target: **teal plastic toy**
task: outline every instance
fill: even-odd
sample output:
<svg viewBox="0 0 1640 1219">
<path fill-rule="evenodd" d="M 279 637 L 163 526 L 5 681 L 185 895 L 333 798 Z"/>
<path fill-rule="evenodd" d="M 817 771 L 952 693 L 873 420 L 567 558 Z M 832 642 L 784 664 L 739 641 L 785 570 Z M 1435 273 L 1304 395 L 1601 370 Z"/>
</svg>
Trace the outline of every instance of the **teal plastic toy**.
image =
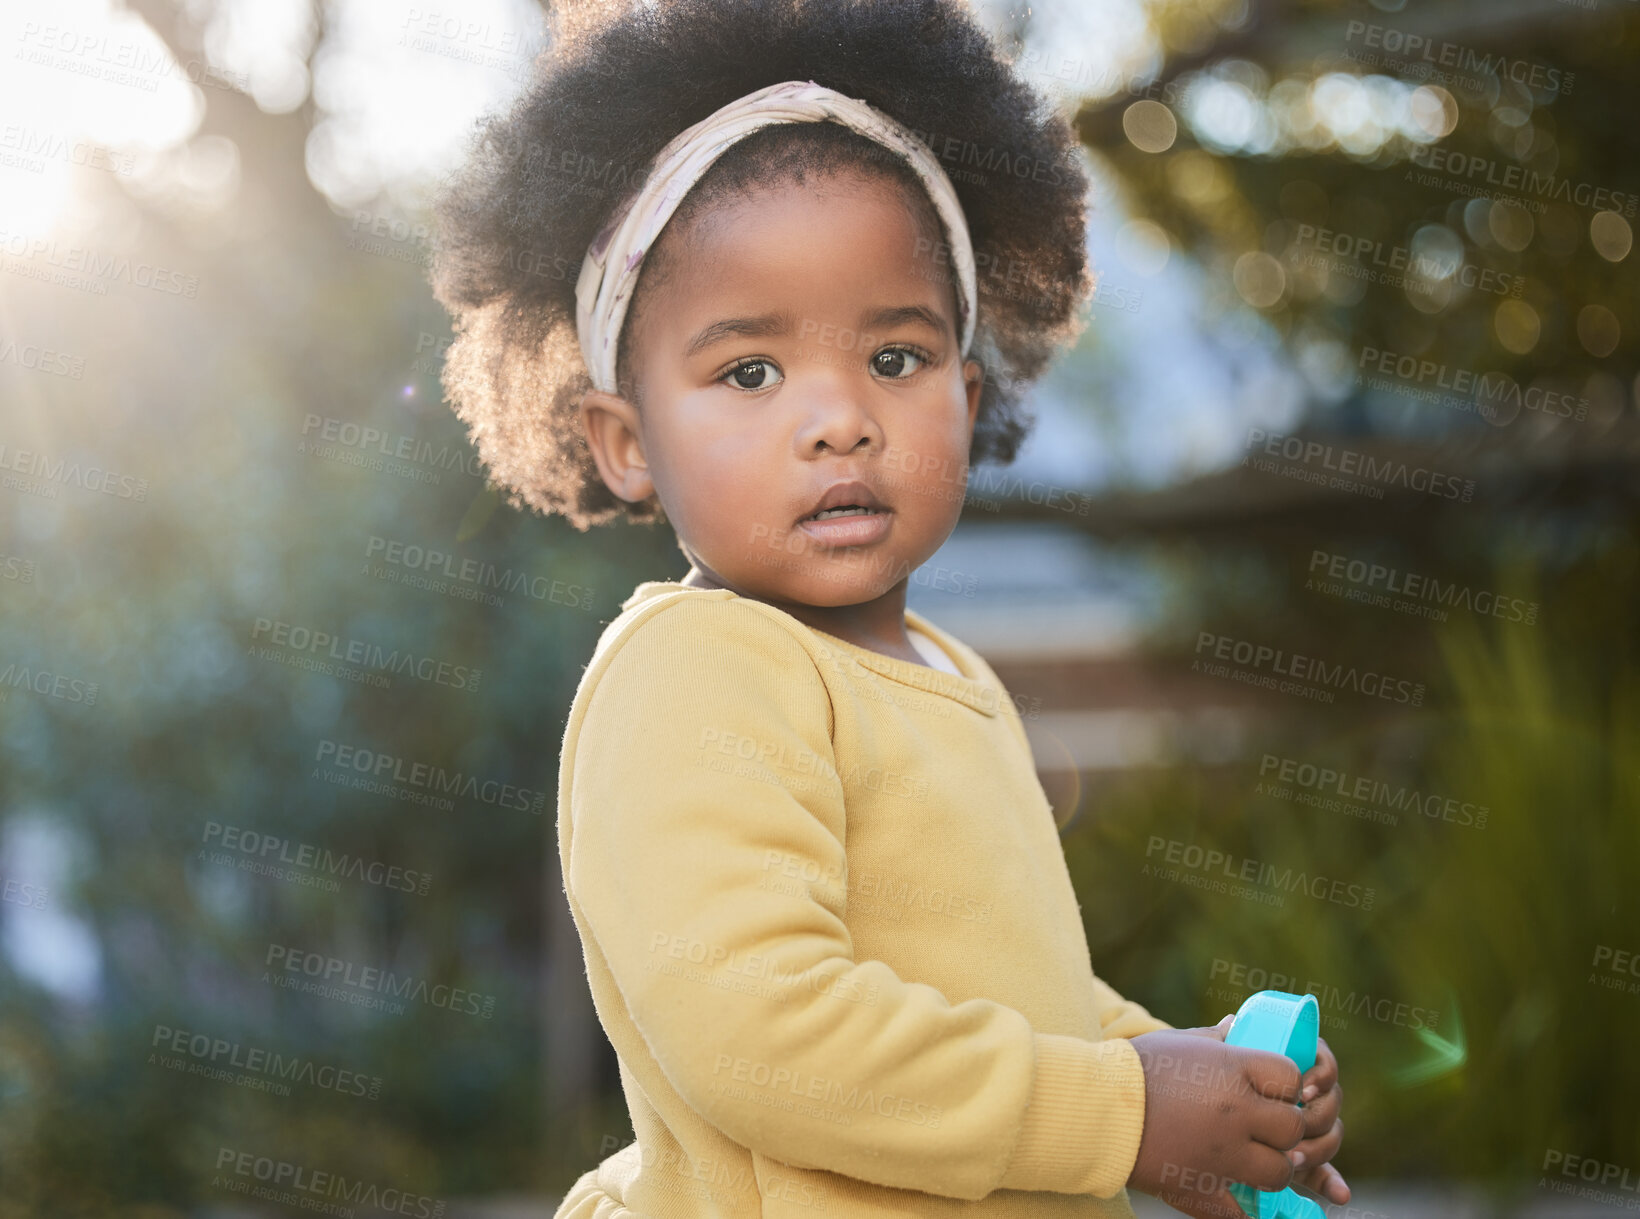
<svg viewBox="0 0 1640 1219">
<path fill-rule="evenodd" d="M 1311 994 L 1301 996 L 1275 990 L 1263 990 L 1248 997 L 1241 1006 L 1224 1038 L 1225 1044 L 1280 1053 L 1292 1060 L 1302 1073 L 1310 1069 L 1316 1060 L 1319 1015 L 1317 999 Z M 1251 1219 L 1325 1219 L 1325 1211 L 1313 1201 L 1288 1188 L 1273 1192 L 1258 1191 L 1242 1183 L 1231 1183 L 1228 1190 Z"/>
</svg>

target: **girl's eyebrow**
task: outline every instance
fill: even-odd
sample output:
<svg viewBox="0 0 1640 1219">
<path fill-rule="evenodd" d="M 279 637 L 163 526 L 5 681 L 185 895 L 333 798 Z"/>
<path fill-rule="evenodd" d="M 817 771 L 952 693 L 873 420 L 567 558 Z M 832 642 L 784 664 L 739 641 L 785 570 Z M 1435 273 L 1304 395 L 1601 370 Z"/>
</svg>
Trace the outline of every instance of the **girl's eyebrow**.
<svg viewBox="0 0 1640 1219">
<path fill-rule="evenodd" d="M 919 322 L 938 333 L 944 333 L 947 321 L 934 310 L 922 305 L 903 305 L 878 308 L 863 316 L 861 320 L 861 327 L 890 327 L 904 323 Z"/>
<path fill-rule="evenodd" d="M 723 319 L 710 324 L 697 333 L 685 346 L 683 358 L 688 359 L 722 339 L 730 337 L 772 337 L 791 333 L 795 319 L 790 312 L 776 312 L 748 317 Z M 859 328 L 890 327 L 905 323 L 921 323 L 936 332 L 945 333 L 945 320 L 934 310 L 922 305 L 882 306 L 862 314 Z"/>
<path fill-rule="evenodd" d="M 683 355 L 687 359 L 722 339 L 735 336 L 756 337 L 776 336 L 790 333 L 795 319 L 790 312 L 776 312 L 749 317 L 724 319 L 711 323 L 700 331 L 687 343 Z"/>
</svg>

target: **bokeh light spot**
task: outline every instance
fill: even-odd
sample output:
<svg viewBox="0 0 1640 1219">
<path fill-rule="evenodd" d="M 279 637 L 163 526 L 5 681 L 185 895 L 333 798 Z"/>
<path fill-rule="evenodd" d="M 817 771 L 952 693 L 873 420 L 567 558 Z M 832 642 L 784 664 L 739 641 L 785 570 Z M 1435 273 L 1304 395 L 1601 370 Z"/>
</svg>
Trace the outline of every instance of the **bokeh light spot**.
<svg viewBox="0 0 1640 1219">
<path fill-rule="evenodd" d="M 1235 264 L 1233 278 L 1237 291 L 1249 304 L 1261 309 L 1272 307 L 1281 301 L 1286 289 L 1286 275 L 1281 263 L 1271 255 L 1262 251 L 1252 251 L 1242 255 Z"/>
<path fill-rule="evenodd" d="M 1161 102 L 1149 99 L 1142 99 L 1128 106 L 1122 117 L 1123 129 L 1129 140 L 1139 150 L 1150 153 L 1161 153 L 1171 148 L 1177 137 L 1177 121 L 1171 110 Z"/>
<path fill-rule="evenodd" d="M 1505 349 L 1516 354 L 1526 354 L 1536 346 L 1541 334 L 1541 323 L 1537 313 L 1527 302 L 1516 300 L 1505 300 L 1499 304 L 1493 315 L 1493 328 L 1498 341 Z"/>
<path fill-rule="evenodd" d="M 1616 348 L 1621 338 L 1621 324 L 1615 314 L 1603 305 L 1592 303 L 1583 307 L 1577 317 L 1577 335 L 1586 352 L 1598 358 L 1609 356 Z"/>
<path fill-rule="evenodd" d="M 1606 211 L 1595 214 L 1590 223 L 1590 234 L 1591 242 L 1598 253 L 1610 262 L 1621 262 L 1632 249 L 1633 241 L 1632 229 L 1624 217 L 1614 211 Z"/>
</svg>

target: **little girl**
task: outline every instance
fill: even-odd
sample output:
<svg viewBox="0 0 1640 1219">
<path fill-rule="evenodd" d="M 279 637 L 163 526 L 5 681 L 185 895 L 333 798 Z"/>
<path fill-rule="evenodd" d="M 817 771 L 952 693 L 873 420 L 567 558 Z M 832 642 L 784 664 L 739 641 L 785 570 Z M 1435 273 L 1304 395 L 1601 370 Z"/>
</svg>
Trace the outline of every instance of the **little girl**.
<svg viewBox="0 0 1640 1219">
<path fill-rule="evenodd" d="M 1195 1215 L 1238 1215 L 1227 1182 L 1277 1190 L 1295 1179 L 1346 1203 L 1350 1191 L 1329 1163 L 1341 1140 L 1336 1063 L 1327 1048 L 1303 1078 L 1285 1057 L 1223 1045 L 1224 1027 L 1176 1031 L 1096 977 L 1056 827 L 1012 699 L 978 653 L 905 605 L 907 581 L 956 526 L 970 462 L 1011 460 L 1026 429 L 1018 394 L 1075 332 L 1086 291 L 1084 176 L 1070 128 L 1017 79 L 959 0 L 652 0 L 562 25 L 531 90 L 485 137 L 441 202 L 437 297 L 458 319 L 444 384 L 494 477 L 517 505 L 565 515 L 580 529 L 614 518 L 669 521 L 691 566 L 682 580 L 641 582 L 602 635 L 573 700 L 562 744 L 557 817 L 562 874 L 599 1020 L 614 1046 L 636 1139 L 573 1182 L 558 1219 L 690 1219 L 709 1216 L 1130 1216 L 1128 1185 Z"/>
</svg>

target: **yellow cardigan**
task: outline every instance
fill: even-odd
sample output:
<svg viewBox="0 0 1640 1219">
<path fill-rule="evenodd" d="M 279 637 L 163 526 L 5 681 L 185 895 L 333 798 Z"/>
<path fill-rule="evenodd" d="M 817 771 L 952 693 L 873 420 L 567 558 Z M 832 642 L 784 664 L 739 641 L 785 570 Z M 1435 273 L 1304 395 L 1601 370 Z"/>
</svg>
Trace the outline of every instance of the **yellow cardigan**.
<svg viewBox="0 0 1640 1219">
<path fill-rule="evenodd" d="M 962 676 L 891 657 L 813 629 L 776 607 L 726 590 L 644 581 L 603 633 L 575 694 L 564 735 L 558 795 L 559 859 L 598 1017 L 614 1048 L 636 1139 L 579 1177 L 554 1219 L 843 1216 L 1132 1217 L 1124 1185 L 1136 1157 L 1144 1116 L 1143 1072 L 1129 1037 L 1170 1027 L 1096 977 L 1056 826 L 1015 707 L 991 668 L 970 648 L 909 609 L 905 619 L 952 654 Z"/>
</svg>

